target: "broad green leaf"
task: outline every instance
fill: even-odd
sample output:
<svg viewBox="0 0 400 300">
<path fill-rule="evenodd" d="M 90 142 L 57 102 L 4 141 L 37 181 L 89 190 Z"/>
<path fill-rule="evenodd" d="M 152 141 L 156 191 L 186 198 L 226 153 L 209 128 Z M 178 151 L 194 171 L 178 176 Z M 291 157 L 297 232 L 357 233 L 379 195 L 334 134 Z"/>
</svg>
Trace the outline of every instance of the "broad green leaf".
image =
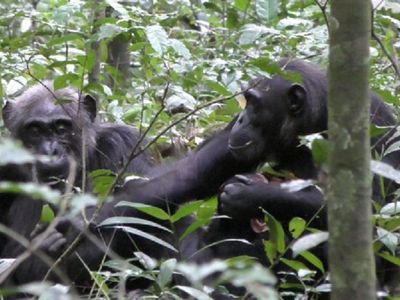
<svg viewBox="0 0 400 300">
<path fill-rule="evenodd" d="M 400 266 L 400 257 L 392 255 L 386 252 L 382 253 L 378 253 L 379 256 L 392 263 L 398 266 Z"/>
<path fill-rule="evenodd" d="M 152 26 L 148 26 L 145 30 L 147 38 L 151 45 L 154 50 L 161 56 L 163 55 L 167 48 L 170 44 L 167 33 L 165 31 L 161 26 L 157 25 L 150 25 Z"/>
<path fill-rule="evenodd" d="M 268 259 L 271 264 L 275 262 L 276 259 L 278 254 L 276 244 L 273 242 L 269 240 L 265 240 L 264 243 L 264 250 L 266 254 Z"/>
<path fill-rule="evenodd" d="M 105 220 L 98 225 L 99 226 L 121 225 L 126 224 L 131 224 L 148 226 L 153 227 L 172 233 L 173 232 L 169 229 L 155 222 L 139 218 L 133 217 L 110 217 Z"/>
<path fill-rule="evenodd" d="M 304 231 L 306 227 L 306 222 L 304 219 L 297 217 L 296 217 L 292 219 L 289 224 L 289 230 L 291 233 L 293 238 L 298 238 Z"/>
<path fill-rule="evenodd" d="M 397 183 L 400 183 L 400 171 L 395 169 L 390 165 L 381 161 L 371 160 L 370 167 L 372 172 L 380 176 L 393 180 Z"/>
<path fill-rule="evenodd" d="M 312 253 L 308 251 L 304 251 L 300 253 L 300 257 L 301 256 L 305 259 L 310 263 L 316 267 L 323 273 L 325 273 L 325 270 L 322 261 L 316 256 Z"/>
<path fill-rule="evenodd" d="M 190 225 L 185 231 L 179 238 L 180 242 L 190 234 L 201 228 L 211 221 L 209 220 L 211 219 L 205 218 L 206 219 L 200 218 L 199 219 L 192 223 Z"/>
<path fill-rule="evenodd" d="M 315 232 L 317 233 L 312 233 L 302 237 L 293 243 L 292 248 L 291 246 L 293 253 L 293 257 L 296 257 L 298 254 L 310 249 L 322 243 L 327 241 L 329 236 L 328 232 Z"/>
<path fill-rule="evenodd" d="M 395 255 L 397 246 L 399 245 L 399 240 L 398 236 L 393 233 L 382 228 L 378 227 L 377 230 L 377 234 L 380 241 L 390 250 L 393 255 Z"/>
<path fill-rule="evenodd" d="M 265 218 L 265 222 L 267 225 L 269 229 L 270 237 L 270 241 L 274 243 L 276 246 L 277 251 L 280 253 L 284 253 L 285 249 L 286 249 L 285 242 L 285 234 L 282 225 L 270 214 L 267 211 L 263 210 L 266 216 Z"/>
<path fill-rule="evenodd" d="M 235 7 L 242 11 L 246 11 L 248 9 L 250 2 L 250 0 L 235 0 L 234 3 Z"/>
<path fill-rule="evenodd" d="M 290 260 L 285 258 L 281 258 L 281 261 L 291 268 L 296 271 L 300 271 L 298 270 L 303 269 L 308 270 L 308 267 L 305 266 L 304 263 L 300 262 L 301 261 Z"/>
<path fill-rule="evenodd" d="M 327 163 L 328 153 L 328 141 L 324 139 L 315 139 L 312 143 L 312 153 L 314 161 L 319 165 L 323 165 L 323 164 Z"/>
<path fill-rule="evenodd" d="M 56 77 L 53 82 L 53 86 L 55 90 L 57 90 L 65 88 L 71 85 L 71 81 L 72 82 L 80 78 L 79 77 L 79 76 L 75 74 L 72 73 L 69 73 L 59 76 Z M 64 99 L 56 99 L 61 101 Z"/>
<path fill-rule="evenodd" d="M 98 33 L 97 41 L 100 41 L 105 39 L 109 39 L 114 37 L 121 33 L 126 31 L 125 28 L 123 28 L 115 24 L 105 24 L 101 26 Z"/>
<path fill-rule="evenodd" d="M 184 217 L 188 216 L 195 212 L 203 203 L 203 201 L 194 201 L 192 202 L 186 203 L 181 206 L 172 216 L 171 218 L 171 222 L 175 223 L 176 222 Z"/>
<path fill-rule="evenodd" d="M 170 45 L 175 51 L 177 53 L 186 59 L 190 59 L 191 58 L 191 54 L 189 50 L 181 41 L 174 39 L 170 39 L 169 41 Z"/>
<path fill-rule="evenodd" d="M 210 88 L 217 92 L 218 93 L 223 96 L 230 96 L 232 95 L 224 86 L 217 82 L 216 81 L 206 80 L 204 83 Z"/>
<path fill-rule="evenodd" d="M 387 215 L 391 216 L 400 213 L 400 201 L 395 201 L 397 202 L 392 202 L 387 204 L 381 208 L 380 213 L 380 214 Z"/>
<path fill-rule="evenodd" d="M 171 218 L 170 217 L 165 211 L 160 208 L 141 203 L 130 202 L 126 201 L 121 201 L 115 206 L 128 206 L 143 212 L 151 216 L 160 220 L 168 220 Z"/>
<path fill-rule="evenodd" d="M 53 219 L 54 221 L 55 216 L 54 212 L 51 207 L 47 204 L 45 204 L 44 206 L 43 204 L 40 220 L 41 223 L 50 223 Z"/>
<path fill-rule="evenodd" d="M 169 259 L 163 262 L 160 267 L 159 273 L 157 277 L 157 282 L 160 288 L 163 289 L 170 281 L 171 283 L 173 273 L 175 269 L 177 262 L 177 260 L 173 258 L 174 259 Z"/>
<path fill-rule="evenodd" d="M 115 226 L 114 228 L 120 229 L 126 232 L 131 234 L 136 235 L 143 238 L 151 241 L 169 249 L 175 252 L 178 252 L 178 250 L 170 244 L 153 235 L 150 234 L 138 229 L 126 226 Z"/>
<path fill-rule="evenodd" d="M 268 22 L 277 16 L 279 11 L 279 0 L 255 0 L 256 6 L 256 12 L 259 18 L 264 20 Z"/>
<path fill-rule="evenodd" d="M 110 170 L 104 169 L 98 169 L 89 173 L 89 177 L 91 178 L 93 186 L 93 191 L 101 198 L 105 198 L 110 190 L 111 187 L 114 183 L 116 176 L 116 174 Z"/>
</svg>

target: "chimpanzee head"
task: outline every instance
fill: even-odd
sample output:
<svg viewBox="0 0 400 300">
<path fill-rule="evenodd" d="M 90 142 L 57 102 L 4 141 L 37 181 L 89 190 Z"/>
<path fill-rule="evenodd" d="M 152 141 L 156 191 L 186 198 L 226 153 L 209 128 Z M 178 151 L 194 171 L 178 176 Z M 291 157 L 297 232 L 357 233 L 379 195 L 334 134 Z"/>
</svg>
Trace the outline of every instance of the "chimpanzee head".
<svg viewBox="0 0 400 300">
<path fill-rule="evenodd" d="M 296 83 L 277 75 L 270 78 L 262 77 L 251 80 L 244 94 L 246 102 L 245 108 L 240 114 L 231 131 L 229 147 L 236 159 L 256 161 L 275 160 L 283 152 L 298 145 L 298 135 L 305 135 L 325 130 L 327 125 L 326 98 L 326 75 L 315 66 L 303 61 L 290 61 L 286 60 L 280 62 L 282 68 L 288 71 L 299 73 L 302 78 L 301 83 Z"/>
<path fill-rule="evenodd" d="M 24 145 L 37 154 L 45 156 L 47 158 L 37 164 L 37 169 L 39 180 L 46 182 L 52 180 L 52 176 L 65 179 L 69 172 L 70 159 L 74 159 L 80 164 L 82 156 L 82 129 L 84 128 L 89 132 L 85 135 L 89 137 L 94 136 L 90 132 L 96 117 L 96 101 L 89 96 L 81 97 L 75 90 L 68 88 L 55 91 L 52 86 L 52 82 L 46 82 L 42 84 L 35 85 L 13 101 L 8 101 L 3 108 L 3 116 L 4 124 L 11 133 L 12 136 L 22 141 Z M 87 143 L 91 143 L 90 139 L 86 138 Z"/>
</svg>

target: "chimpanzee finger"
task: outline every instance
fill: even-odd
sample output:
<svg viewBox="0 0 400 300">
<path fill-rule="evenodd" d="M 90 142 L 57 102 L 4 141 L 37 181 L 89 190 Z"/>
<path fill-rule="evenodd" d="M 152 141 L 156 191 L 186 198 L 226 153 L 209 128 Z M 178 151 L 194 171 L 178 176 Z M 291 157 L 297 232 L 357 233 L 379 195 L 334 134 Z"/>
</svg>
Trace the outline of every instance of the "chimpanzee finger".
<svg viewBox="0 0 400 300">
<path fill-rule="evenodd" d="M 54 254 L 59 252 L 59 251 L 63 249 L 66 244 L 67 240 L 61 234 L 61 237 L 57 237 L 59 238 L 54 242 L 51 245 L 47 250 L 50 254 Z"/>
<path fill-rule="evenodd" d="M 248 185 L 254 182 L 255 181 L 251 178 L 245 175 L 237 174 L 239 175 L 235 175 L 235 179 L 236 179 L 240 182 L 245 184 Z"/>
</svg>

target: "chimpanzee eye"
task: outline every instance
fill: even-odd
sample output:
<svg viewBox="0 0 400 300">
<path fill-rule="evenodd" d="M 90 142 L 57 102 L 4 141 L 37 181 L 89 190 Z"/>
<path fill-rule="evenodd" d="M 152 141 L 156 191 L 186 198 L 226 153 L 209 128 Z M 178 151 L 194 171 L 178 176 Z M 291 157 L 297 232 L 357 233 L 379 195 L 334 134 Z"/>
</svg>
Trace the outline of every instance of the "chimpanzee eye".
<svg viewBox="0 0 400 300">
<path fill-rule="evenodd" d="M 55 129 L 57 134 L 60 135 L 64 135 L 70 133 L 72 128 L 71 124 L 67 122 L 57 122 L 55 125 Z"/>
<path fill-rule="evenodd" d="M 37 137 L 43 134 L 43 128 L 38 124 L 31 124 L 26 127 L 26 132 L 32 137 Z"/>
</svg>

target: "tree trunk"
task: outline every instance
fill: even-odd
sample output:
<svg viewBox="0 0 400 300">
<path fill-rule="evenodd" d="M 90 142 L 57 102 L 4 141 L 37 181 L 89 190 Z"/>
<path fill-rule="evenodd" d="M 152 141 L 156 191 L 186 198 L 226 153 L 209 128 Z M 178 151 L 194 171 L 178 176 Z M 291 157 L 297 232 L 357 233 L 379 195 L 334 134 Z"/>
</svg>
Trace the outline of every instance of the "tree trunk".
<svg viewBox="0 0 400 300">
<path fill-rule="evenodd" d="M 342 299 L 363 300 L 376 299 L 375 292 L 376 285 L 374 259 L 372 247 L 371 206 L 370 146 L 369 129 L 369 113 L 370 103 L 368 83 L 368 67 L 371 10 L 369 0 L 332 0 L 331 4 L 330 33 L 329 80 L 329 98 L 328 102 L 329 120 L 329 134 L 330 150 L 328 164 L 329 179 L 328 184 L 328 216 L 330 237 L 329 242 L 329 259 L 331 275 L 332 291 L 331 299 L 344 300 Z"/>
</svg>

